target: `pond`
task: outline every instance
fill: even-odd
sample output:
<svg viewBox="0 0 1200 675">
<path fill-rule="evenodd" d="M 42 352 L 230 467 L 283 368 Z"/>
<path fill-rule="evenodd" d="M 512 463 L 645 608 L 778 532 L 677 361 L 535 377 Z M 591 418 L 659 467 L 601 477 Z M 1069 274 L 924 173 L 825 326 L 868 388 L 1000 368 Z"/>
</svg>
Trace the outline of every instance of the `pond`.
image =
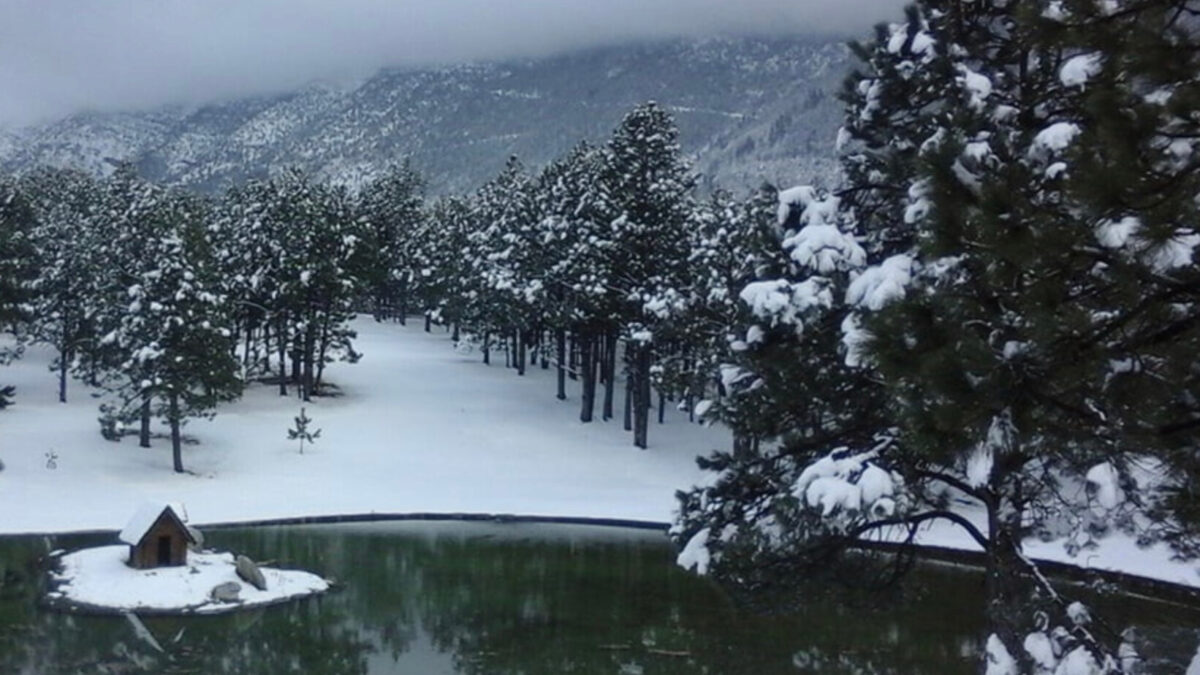
<svg viewBox="0 0 1200 675">
<path fill-rule="evenodd" d="M 159 649 L 126 618 L 68 615 L 39 608 L 40 561 L 50 550 L 110 543 L 112 536 L 0 537 L 0 673 L 122 673 L 521 674 L 608 673 L 623 675 L 666 673 L 974 673 L 982 624 L 979 574 L 945 566 L 917 572 L 902 601 L 872 606 L 821 597 L 794 604 L 787 614 L 761 615 L 740 609 L 719 587 L 673 566 L 673 551 L 659 532 L 584 526 L 434 522 L 391 522 L 223 529 L 206 532 L 208 546 L 241 552 L 277 566 L 310 569 L 340 582 L 334 593 L 289 604 L 218 617 L 144 618 L 144 624 Z M 1151 672 L 1180 672 L 1194 651 L 1200 616 L 1191 611 L 1151 602 L 1106 602 L 1122 625 L 1135 624 L 1160 655 Z"/>
</svg>

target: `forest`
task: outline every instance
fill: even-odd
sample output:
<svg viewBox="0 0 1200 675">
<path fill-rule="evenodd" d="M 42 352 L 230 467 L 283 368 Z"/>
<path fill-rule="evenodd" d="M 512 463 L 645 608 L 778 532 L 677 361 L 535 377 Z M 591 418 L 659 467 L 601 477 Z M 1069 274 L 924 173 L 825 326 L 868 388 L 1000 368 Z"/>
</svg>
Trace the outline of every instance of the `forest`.
<svg viewBox="0 0 1200 675">
<path fill-rule="evenodd" d="M 1200 242 L 1200 6 L 1186 1 L 928 2 L 853 47 L 859 63 L 840 94 L 846 111 L 837 142 L 842 174 L 823 186 L 699 194 L 668 110 L 652 102 L 633 109 L 602 146 L 584 144 L 536 172 L 515 159 L 474 194 L 427 199 L 418 169 L 402 161 L 356 192 L 285 170 L 208 197 L 148 183 L 127 163 L 103 179 L 64 169 L 41 169 L 0 183 L 0 323 L 23 340 L 54 345 L 64 401 L 71 375 L 110 392 L 100 411 L 100 432 L 113 439 L 135 433 L 146 444 L 156 417 L 171 429 L 176 471 L 183 471 L 179 426 L 189 417 L 211 415 L 254 380 L 307 400 L 323 394 L 323 369 L 332 360 L 358 358 L 348 320 L 357 313 L 446 327 L 488 361 L 501 358 L 520 376 L 530 367 L 556 368 L 559 399 L 567 377 L 581 380 L 580 422 L 613 418 L 618 404 L 633 445 L 653 451 L 651 419 L 669 403 L 734 431 L 733 447 L 699 459 L 713 481 L 680 494 L 675 537 L 683 563 L 735 584 L 769 584 L 792 575 L 831 576 L 861 586 L 886 583 L 913 563 L 905 554 L 862 563 L 863 542 L 911 542 L 919 527 L 938 519 L 962 527 L 986 554 L 987 672 L 1136 672 L 1137 642 L 1053 586 L 1022 551 L 1022 541 L 1037 536 L 1083 554 L 1111 535 L 1169 544 L 1180 558 L 1197 556 L 1200 530 L 1200 271 L 1193 257 Z"/>
</svg>

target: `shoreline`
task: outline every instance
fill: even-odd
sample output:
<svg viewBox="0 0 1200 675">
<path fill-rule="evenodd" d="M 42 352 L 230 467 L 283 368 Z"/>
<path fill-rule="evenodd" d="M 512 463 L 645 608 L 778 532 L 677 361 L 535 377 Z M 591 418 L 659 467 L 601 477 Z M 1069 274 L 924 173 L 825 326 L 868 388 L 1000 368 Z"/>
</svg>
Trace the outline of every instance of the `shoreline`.
<svg viewBox="0 0 1200 675">
<path fill-rule="evenodd" d="M 613 518 L 496 513 L 455 512 L 451 513 L 425 512 L 390 513 L 369 512 L 361 513 L 289 517 L 194 524 L 200 530 L 224 530 L 266 527 L 286 527 L 386 522 L 460 522 L 502 524 L 542 524 L 616 528 L 637 531 L 659 531 L 665 536 L 671 524 L 664 522 Z M 1190 609 L 1200 612 L 1200 588 L 1120 571 L 1086 567 L 1042 558 L 1031 557 L 1041 570 L 1057 581 L 1074 585 L 1088 585 L 1100 582 L 1112 584 L 1118 587 L 1122 595 L 1134 596 Z M 935 545 L 909 544 L 917 548 L 917 556 L 922 562 L 963 566 L 982 572 L 987 562 L 984 552 Z M 0 540 L 8 538 L 50 536 L 96 536 L 117 533 L 115 529 L 88 529 L 75 531 L 8 533 L 0 534 Z M 906 544 L 884 542 L 863 542 L 855 548 L 883 552 L 895 551 Z"/>
</svg>

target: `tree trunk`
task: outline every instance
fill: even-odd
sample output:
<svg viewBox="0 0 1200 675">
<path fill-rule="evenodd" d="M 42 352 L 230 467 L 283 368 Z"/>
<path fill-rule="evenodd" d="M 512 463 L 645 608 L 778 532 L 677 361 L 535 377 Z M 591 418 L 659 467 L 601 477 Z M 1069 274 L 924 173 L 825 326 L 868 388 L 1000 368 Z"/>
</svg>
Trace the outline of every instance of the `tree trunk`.
<svg viewBox="0 0 1200 675">
<path fill-rule="evenodd" d="M 580 359 L 582 370 L 581 422 L 589 423 L 593 420 L 596 384 L 596 372 L 594 354 L 594 339 L 589 335 L 581 335 L 577 340 L 580 350 Z"/>
<path fill-rule="evenodd" d="M 184 469 L 182 461 L 181 443 L 180 414 L 177 393 L 173 392 L 169 396 L 169 409 L 168 416 L 169 418 L 172 448 L 173 468 L 176 473 L 183 473 Z"/>
<path fill-rule="evenodd" d="M 263 361 L 262 365 L 263 371 L 269 378 L 271 371 L 270 357 L 271 355 L 271 340 L 270 323 L 264 320 L 263 325 Z"/>
<path fill-rule="evenodd" d="M 666 398 L 662 391 L 658 391 L 658 402 L 657 421 L 659 425 L 664 424 Z"/>
<path fill-rule="evenodd" d="M 278 351 L 279 363 L 279 396 L 288 396 L 287 386 L 286 365 L 286 356 L 287 356 L 285 331 L 284 327 L 286 323 L 286 318 L 281 324 L 280 328 L 277 332 Z"/>
<path fill-rule="evenodd" d="M 316 360 L 316 369 L 315 378 L 312 386 L 315 394 L 321 387 L 326 360 L 326 355 L 330 341 L 330 326 L 332 313 L 330 303 L 326 303 L 325 313 L 321 327 Z"/>
<path fill-rule="evenodd" d="M 251 358 L 252 331 L 249 326 L 248 321 L 244 331 L 244 339 L 242 361 L 242 365 L 243 369 L 249 372 L 252 363 Z"/>
<path fill-rule="evenodd" d="M 613 410 L 615 386 L 615 379 L 617 352 L 617 336 L 615 331 L 610 331 L 605 335 L 606 345 L 606 358 L 604 362 L 605 376 L 605 387 L 602 414 L 604 420 L 613 419 Z"/>
<path fill-rule="evenodd" d="M 68 365 L 70 358 L 70 349 L 65 344 L 60 350 L 59 379 L 59 400 L 62 404 L 67 402 L 67 381 Z"/>
<path fill-rule="evenodd" d="M 310 321 L 306 324 L 303 349 L 303 374 L 302 397 L 305 402 L 309 402 L 313 393 L 314 379 L 314 363 L 316 347 L 316 329 Z"/>
<path fill-rule="evenodd" d="M 490 333 L 485 331 L 483 338 L 483 343 L 482 347 L 483 353 L 483 362 L 486 366 L 490 364 Z"/>
<path fill-rule="evenodd" d="M 397 319 L 402 326 L 406 326 L 406 320 L 408 311 L 409 299 L 409 288 L 410 280 L 406 277 L 401 280 L 399 292 L 399 303 Z"/>
<path fill-rule="evenodd" d="M 626 431 L 633 431 L 632 420 L 633 396 L 634 378 L 633 373 L 627 369 L 626 376 L 626 382 L 624 390 L 623 429 Z"/>
<path fill-rule="evenodd" d="M 514 335 L 514 345 L 517 373 L 520 376 L 524 376 L 526 368 L 526 346 L 525 335 L 523 331 L 517 330 Z"/>
<path fill-rule="evenodd" d="M 139 441 L 140 447 L 147 448 L 151 448 L 150 439 L 151 409 L 151 399 L 149 395 L 143 395 L 143 399 L 141 409 L 141 415 Z"/>
<path fill-rule="evenodd" d="M 429 333 L 431 332 L 431 316 L 429 311 L 426 311 L 424 319 L 424 332 Z"/>
<path fill-rule="evenodd" d="M 452 334 L 451 339 L 453 343 L 457 344 L 460 340 L 460 327 L 458 322 L 454 322 L 452 329 Z"/>
<path fill-rule="evenodd" d="M 1034 665 L 1023 647 L 1024 637 L 1034 628 L 1034 615 L 1038 608 L 1035 596 L 1036 586 L 1030 569 L 1020 555 L 1020 507 L 1014 507 L 1010 504 L 1005 508 L 997 505 L 1003 498 L 988 499 L 988 536 L 990 545 L 986 553 L 987 559 L 985 589 L 987 597 L 986 614 L 988 632 L 998 637 L 1018 664 L 1020 672 L 1034 672 Z"/>
<path fill-rule="evenodd" d="M 649 370 L 651 358 L 650 347 L 643 344 L 636 347 L 636 359 L 635 363 L 636 373 L 635 383 L 636 393 L 634 404 L 634 445 L 643 449 L 648 448 L 648 429 L 649 411 L 652 404 Z"/>
<path fill-rule="evenodd" d="M 579 353 L 579 344 L 578 346 L 579 335 L 579 331 L 572 331 L 570 337 L 568 355 L 568 377 L 572 380 L 578 380 Z"/>
<path fill-rule="evenodd" d="M 565 364 L 566 354 L 566 330 L 559 327 L 556 331 L 557 371 L 557 396 L 558 400 L 566 400 L 565 388 L 566 370 Z"/>
</svg>

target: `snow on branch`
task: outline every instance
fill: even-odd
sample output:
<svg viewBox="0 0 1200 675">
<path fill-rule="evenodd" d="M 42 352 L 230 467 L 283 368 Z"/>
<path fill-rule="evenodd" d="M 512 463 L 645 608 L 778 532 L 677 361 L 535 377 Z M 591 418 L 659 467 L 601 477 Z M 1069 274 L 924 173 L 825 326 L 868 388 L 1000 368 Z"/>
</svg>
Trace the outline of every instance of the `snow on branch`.
<svg viewBox="0 0 1200 675">
<path fill-rule="evenodd" d="M 787 325 L 794 326 L 798 333 L 803 327 L 802 315 L 812 310 L 832 307 L 833 297 L 826 280 L 818 278 L 812 278 L 798 283 L 793 283 L 783 279 L 750 283 L 740 292 L 739 297 L 751 310 L 756 317 L 767 322 L 772 326 L 779 325 Z"/>
<path fill-rule="evenodd" d="M 905 294 L 905 288 L 912 279 L 914 262 L 909 255 L 900 254 L 887 258 L 878 265 L 863 270 L 849 285 L 846 292 L 846 301 L 848 305 L 864 307 L 873 311 L 878 311 L 891 301 L 903 298 Z"/>
</svg>

